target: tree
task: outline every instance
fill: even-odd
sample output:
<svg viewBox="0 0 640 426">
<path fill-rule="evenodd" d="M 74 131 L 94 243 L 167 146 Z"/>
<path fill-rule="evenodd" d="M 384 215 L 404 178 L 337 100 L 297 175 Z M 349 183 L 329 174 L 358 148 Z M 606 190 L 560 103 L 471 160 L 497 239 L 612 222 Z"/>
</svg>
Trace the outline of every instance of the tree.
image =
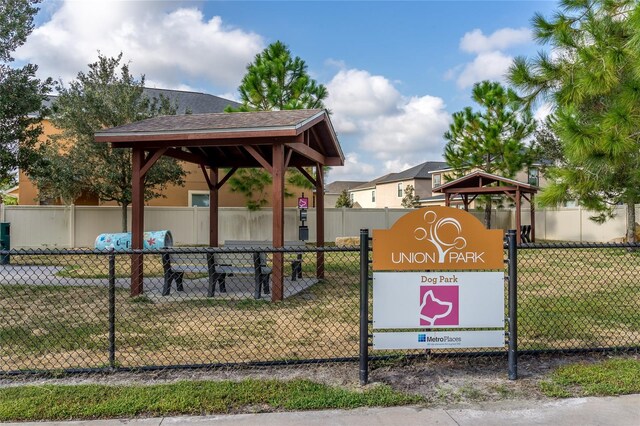
<svg viewBox="0 0 640 426">
<path fill-rule="evenodd" d="M 414 189 L 413 185 L 407 185 L 404 190 L 404 196 L 401 202 L 402 207 L 407 208 L 415 208 L 419 207 L 420 197 L 414 193 Z"/>
<path fill-rule="evenodd" d="M 549 167 L 556 166 L 566 165 L 566 160 L 560 140 L 552 129 L 553 118 L 551 115 L 545 122 L 538 126 L 533 137 L 533 148 L 535 151 L 535 158 L 542 163 L 543 170 L 546 171 Z"/>
<path fill-rule="evenodd" d="M 560 139 L 566 163 L 550 169 L 551 184 L 541 192 L 539 199 L 542 205 L 557 205 L 570 199 L 596 213 L 591 219 L 602 222 L 613 216 L 613 206 L 621 203 L 627 205 L 627 241 L 635 241 L 635 205 L 640 199 L 640 71 L 640 5 L 634 0 L 561 0 L 559 10 L 550 21 L 537 14 L 533 19 L 534 36 L 539 43 L 549 45 L 554 54 L 543 52 L 533 59 L 516 58 L 509 71 L 509 80 L 524 92 L 529 102 L 545 99 L 555 106 L 552 128 Z"/>
<path fill-rule="evenodd" d="M 127 205 L 131 203 L 132 193 L 131 149 L 113 149 L 107 144 L 99 144 L 94 141 L 94 133 L 101 129 L 122 125 L 159 115 L 175 114 L 177 108 L 169 103 L 168 99 L 163 97 L 151 99 L 143 95 L 144 75 L 138 81 L 132 76 L 126 63 L 121 64 L 122 53 L 113 59 L 99 55 L 97 62 L 90 64 L 88 73 L 79 72 L 76 79 L 67 87 L 59 83 L 57 89 L 60 94 L 52 108 L 51 121 L 62 133 L 51 138 L 39 148 L 38 166 L 29 173 L 38 186 L 41 196 L 55 198 L 59 197 L 68 204 L 82 194 L 93 194 L 103 201 L 115 201 L 122 209 L 122 230 L 127 231 Z M 163 196 L 161 191 L 169 184 L 182 185 L 185 173 L 174 159 L 163 157 L 145 174 L 145 200 Z"/>
<path fill-rule="evenodd" d="M 36 6 L 41 0 L 0 0 L 0 182 L 15 183 L 16 169 L 20 168 L 26 171 L 31 166 L 34 159 L 33 150 L 41 133 L 42 103 L 50 89 L 51 79 L 41 81 L 35 77 L 37 66 L 33 64 L 27 64 L 20 68 L 12 68 L 9 64 L 13 61 L 12 52 L 24 42 L 33 29 L 33 17 L 38 10 Z"/>
<path fill-rule="evenodd" d="M 524 108 L 524 103 L 512 89 L 506 88 L 497 82 L 483 81 L 474 85 L 471 98 L 481 107 L 481 111 L 474 111 L 470 106 L 453 114 L 453 122 L 443 137 L 447 140 L 444 156 L 447 163 L 454 171 L 455 177 L 460 177 L 476 169 L 510 178 L 532 162 L 532 152 L 524 141 L 535 129 L 535 122 L 528 108 Z M 485 205 L 485 226 L 490 229 L 492 200 L 488 195 L 482 199 Z"/>
<path fill-rule="evenodd" d="M 353 202 L 347 190 L 343 189 L 338 198 L 336 201 L 335 207 L 338 208 L 343 208 L 341 207 L 349 208 L 353 208 Z"/>
<path fill-rule="evenodd" d="M 238 89 L 242 103 L 239 108 L 227 107 L 226 112 L 267 111 L 301 109 L 324 109 L 324 101 L 328 94 L 326 87 L 318 83 L 308 75 L 306 63 L 299 57 L 292 58 L 289 48 L 283 43 L 277 40 L 255 56 L 254 61 L 247 66 L 247 72 L 243 78 Z M 232 191 L 242 193 L 247 200 L 247 208 L 252 209 L 258 209 L 267 203 L 265 189 L 271 182 L 271 176 L 265 171 L 261 169 L 239 169 L 229 181 Z M 305 177 L 294 168 L 287 172 L 287 182 L 294 185 L 309 189 L 315 189 Z"/>
</svg>

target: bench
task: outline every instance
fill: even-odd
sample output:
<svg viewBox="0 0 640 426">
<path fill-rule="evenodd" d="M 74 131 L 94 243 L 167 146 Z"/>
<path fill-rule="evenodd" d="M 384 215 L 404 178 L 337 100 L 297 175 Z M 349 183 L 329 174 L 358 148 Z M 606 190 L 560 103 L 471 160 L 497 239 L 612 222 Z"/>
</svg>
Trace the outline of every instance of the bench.
<svg viewBox="0 0 640 426">
<path fill-rule="evenodd" d="M 262 241 L 251 241 L 229 240 L 225 240 L 224 247 L 248 248 L 252 248 L 268 250 L 272 248 L 273 245 L 271 241 L 266 240 Z M 291 274 L 291 280 L 295 282 L 298 278 L 302 278 L 302 253 L 295 253 L 295 258 L 291 260 L 292 273 Z M 285 241 L 284 246 L 286 248 L 292 248 L 299 247 L 304 248 L 307 244 L 303 241 L 296 240 L 298 241 Z"/>
<path fill-rule="evenodd" d="M 226 277 L 237 275 L 253 275 L 255 280 L 255 298 L 259 299 L 262 293 L 269 294 L 269 280 L 272 270 L 266 263 L 266 251 L 219 252 L 211 253 L 194 251 L 181 253 L 167 253 L 162 255 L 164 275 L 163 295 L 169 295 L 172 281 L 176 281 L 176 291 L 183 291 L 184 272 L 199 273 L 208 273 L 208 297 L 214 297 L 216 284 L 219 283 L 220 292 L 226 293 Z M 234 249 L 258 249 L 267 250 L 271 248 L 271 243 L 267 241 L 225 241 L 225 248 Z M 302 277 L 302 256 L 299 252 L 296 258 L 292 263 L 292 280 Z M 303 241 L 285 243 L 290 246 L 305 246 Z"/>
</svg>

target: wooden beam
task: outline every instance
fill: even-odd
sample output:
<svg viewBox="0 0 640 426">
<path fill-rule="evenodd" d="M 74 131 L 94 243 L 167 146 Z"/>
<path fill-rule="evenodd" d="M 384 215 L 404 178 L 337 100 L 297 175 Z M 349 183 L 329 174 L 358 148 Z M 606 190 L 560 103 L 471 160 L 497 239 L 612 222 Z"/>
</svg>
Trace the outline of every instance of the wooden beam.
<svg viewBox="0 0 640 426">
<path fill-rule="evenodd" d="M 285 172 L 284 163 L 284 146 L 281 144 L 275 144 L 272 148 L 273 165 L 272 170 L 272 210 L 273 218 L 272 239 L 274 248 L 283 247 L 284 243 L 284 176 Z M 283 289 L 284 271 L 283 252 L 278 253 L 273 253 L 272 283 L 272 301 L 279 301 L 283 300 Z"/>
<path fill-rule="evenodd" d="M 167 148 L 160 148 L 153 151 L 153 153 L 150 152 L 150 156 L 144 160 L 144 164 L 140 172 L 143 178 L 148 171 L 162 156 L 167 150 Z"/>
<path fill-rule="evenodd" d="M 138 147 L 146 149 L 150 149 L 162 147 L 208 147 L 217 146 L 221 147 L 238 146 L 245 146 L 272 145 L 278 143 L 284 143 L 301 142 L 297 135 L 287 135 L 273 136 L 267 135 L 260 137 L 253 137 L 246 135 L 248 137 L 240 137 L 226 138 L 215 137 L 191 138 L 189 134 L 178 135 L 174 138 L 169 138 L 162 136 L 110 138 L 120 140 L 109 140 L 115 148 L 127 148 Z"/>
<path fill-rule="evenodd" d="M 535 222 L 535 208 L 534 199 L 534 195 L 532 192 L 530 199 L 529 198 L 530 208 L 530 213 L 531 235 L 531 242 L 535 243 L 535 227 L 536 229 Z"/>
<path fill-rule="evenodd" d="M 324 213 L 324 180 L 322 164 L 316 164 L 316 177 L 315 181 L 316 191 L 316 243 L 317 247 L 324 247 L 325 244 L 324 235 L 325 230 L 324 223 L 325 218 Z M 319 250 L 316 254 L 316 277 L 319 279 L 324 279 L 325 275 L 324 266 L 324 252 Z"/>
<path fill-rule="evenodd" d="M 311 134 L 314 136 L 315 140 L 319 141 L 321 140 L 317 133 L 317 131 L 315 127 L 314 127 L 310 129 Z M 326 156 L 326 151 L 322 143 L 318 143 L 317 146 L 318 146 L 318 150 L 321 154 Z M 308 145 L 310 146 L 310 139 Z"/>
<path fill-rule="evenodd" d="M 169 148 L 165 151 L 164 155 L 184 161 L 190 163 L 199 164 L 197 165 L 203 164 L 211 166 L 213 164 L 208 163 L 207 159 L 192 153 L 184 151 L 180 149 L 174 148 Z"/>
<path fill-rule="evenodd" d="M 521 195 L 519 190 L 520 189 L 516 190 L 516 201 L 515 199 L 516 207 L 516 236 L 517 244 L 521 244 Z"/>
<path fill-rule="evenodd" d="M 144 215 L 144 177 L 141 172 L 143 167 L 144 157 L 144 151 L 140 148 L 132 150 L 132 232 L 131 245 L 132 249 L 137 250 L 143 249 Z M 131 297 L 141 295 L 143 291 L 143 255 L 138 253 L 131 255 L 131 284 L 130 293 Z"/>
<path fill-rule="evenodd" d="M 203 164 L 200 164 L 200 167 L 203 173 L 209 190 L 212 191 L 213 189 L 217 189 L 216 184 L 215 182 L 214 184 L 210 178 L 209 174 Z"/>
<path fill-rule="evenodd" d="M 284 164 L 285 169 L 288 168 L 290 161 L 292 156 L 293 150 L 289 149 L 287 151 L 285 162 L 285 166 Z"/>
<path fill-rule="evenodd" d="M 285 129 L 281 130 L 265 130 L 243 131 L 211 132 L 199 132 L 196 130 L 186 130 L 174 133 L 159 133 L 149 132 L 145 134 L 126 134 L 114 135 L 100 134 L 95 136 L 96 143 L 111 143 L 121 145 L 128 145 L 141 147 L 145 142 L 156 144 L 152 146 L 147 146 L 144 148 L 167 146 L 200 146 L 202 141 L 220 141 L 224 142 L 235 141 L 242 141 L 232 143 L 235 144 L 244 143 L 253 145 L 262 143 L 269 144 L 276 142 L 282 143 L 290 140 L 295 137 L 301 132 L 300 129 Z"/>
<path fill-rule="evenodd" d="M 316 186 L 316 180 L 302 167 L 297 166 L 296 169 L 306 178 L 307 178 L 312 185 Z"/>
<path fill-rule="evenodd" d="M 326 164 L 326 157 L 312 148 L 308 146 L 303 143 L 289 143 L 285 145 L 292 149 L 301 155 L 312 160 L 317 163 Z"/>
<path fill-rule="evenodd" d="M 209 228 L 210 226 L 209 235 L 209 247 L 219 247 L 219 235 L 218 231 L 219 223 L 219 209 L 218 174 L 218 168 L 210 168 L 210 176 L 207 180 L 210 191 L 210 200 L 209 205 L 210 213 Z"/>
<path fill-rule="evenodd" d="M 254 147 L 250 146 L 244 146 L 245 150 L 257 161 L 261 164 L 263 168 L 265 168 L 268 172 L 272 174 L 274 173 L 272 165 L 267 162 L 266 160 Z M 283 166 L 284 164 L 284 153 L 283 155 Z M 281 147 L 283 145 L 277 144 Z M 276 146 L 275 144 L 274 147 Z"/>
<path fill-rule="evenodd" d="M 216 186 L 217 189 L 219 189 L 226 183 L 228 179 L 232 177 L 232 175 L 239 169 L 236 167 L 234 167 L 229 170 L 229 171 L 223 178 Z"/>
</svg>

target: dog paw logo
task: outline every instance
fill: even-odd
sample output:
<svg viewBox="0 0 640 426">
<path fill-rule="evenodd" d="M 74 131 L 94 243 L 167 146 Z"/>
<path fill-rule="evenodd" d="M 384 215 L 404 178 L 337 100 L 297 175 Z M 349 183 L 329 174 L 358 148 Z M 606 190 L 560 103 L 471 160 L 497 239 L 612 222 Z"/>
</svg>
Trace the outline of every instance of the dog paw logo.
<svg viewBox="0 0 640 426">
<path fill-rule="evenodd" d="M 438 252 L 438 263 L 444 263 L 446 254 L 453 249 L 461 250 L 466 247 L 467 243 L 466 239 L 461 236 L 462 227 L 459 221 L 453 218 L 446 217 L 439 219 L 434 211 L 427 211 L 423 217 L 427 225 L 424 227 L 419 227 L 414 230 L 414 236 L 419 241 L 425 240 L 431 242 L 436 248 Z M 444 230 L 450 240 L 446 242 L 442 235 Z M 453 229 L 453 239 L 450 235 Z"/>
<path fill-rule="evenodd" d="M 458 307 L 459 295 L 457 286 L 422 286 L 420 289 L 420 326 L 432 326 L 459 325 L 459 311 Z"/>
</svg>

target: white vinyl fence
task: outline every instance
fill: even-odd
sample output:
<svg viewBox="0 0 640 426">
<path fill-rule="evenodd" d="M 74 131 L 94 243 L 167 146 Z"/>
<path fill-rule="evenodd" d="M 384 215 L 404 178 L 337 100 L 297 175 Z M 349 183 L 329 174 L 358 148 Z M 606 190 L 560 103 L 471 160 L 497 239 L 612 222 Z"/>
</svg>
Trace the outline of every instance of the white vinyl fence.
<svg viewBox="0 0 640 426">
<path fill-rule="evenodd" d="M 92 247 L 98 234 L 121 232 L 121 211 L 120 207 L 98 206 L 1 206 L 0 221 L 11 223 L 11 248 L 55 248 Z M 541 210 L 536 212 L 536 235 L 538 239 L 573 241 L 608 241 L 625 235 L 625 212 L 622 206 L 616 218 L 602 225 L 598 225 L 588 219 L 590 213 L 581 209 Z M 209 209 L 201 207 L 145 207 L 145 230 L 171 230 L 176 245 L 208 245 L 209 219 Z M 387 229 L 410 210 L 404 209 L 333 209 L 325 209 L 325 241 L 330 242 L 341 236 L 358 236 L 360 228 L 377 229 Z M 271 208 L 253 212 L 243 208 L 220 208 L 219 229 L 220 242 L 227 240 L 271 240 L 272 218 Z M 285 211 L 285 240 L 298 240 L 298 209 L 288 207 Z M 500 210 L 493 214 L 493 228 L 512 229 L 515 223 L 514 211 Z M 315 225 L 316 215 L 314 209 L 309 209 L 307 223 L 311 243 L 316 241 Z M 522 224 L 529 224 L 529 211 L 522 211 Z M 479 211 L 472 213 L 482 221 L 484 212 Z"/>
</svg>

